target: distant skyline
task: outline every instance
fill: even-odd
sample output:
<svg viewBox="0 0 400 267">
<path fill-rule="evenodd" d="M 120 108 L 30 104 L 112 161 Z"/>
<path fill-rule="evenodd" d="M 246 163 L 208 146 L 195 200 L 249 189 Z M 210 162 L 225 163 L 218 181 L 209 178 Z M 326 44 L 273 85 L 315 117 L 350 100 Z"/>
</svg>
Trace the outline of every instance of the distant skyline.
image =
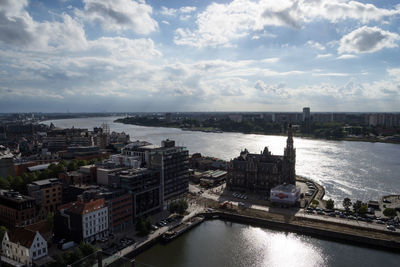
<svg viewBox="0 0 400 267">
<path fill-rule="evenodd" d="M 235 0 L 231 1 L 93 0 L 0 0 L 0 112 L 107 112 L 262 111 L 282 111 L 301 112 L 303 107 L 310 106 L 312 112 L 400 112 L 400 5 L 398 1 L 287 0 L 273 1 Z"/>
</svg>

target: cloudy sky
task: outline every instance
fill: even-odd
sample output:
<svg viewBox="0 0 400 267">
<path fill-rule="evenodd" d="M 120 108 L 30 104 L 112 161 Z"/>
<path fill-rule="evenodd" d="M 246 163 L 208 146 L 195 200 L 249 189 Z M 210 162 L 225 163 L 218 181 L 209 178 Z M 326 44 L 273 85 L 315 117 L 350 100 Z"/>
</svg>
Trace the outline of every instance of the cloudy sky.
<svg viewBox="0 0 400 267">
<path fill-rule="evenodd" d="M 0 0 L 0 112 L 55 111 L 59 112 L 122 111 L 300 111 L 303 106 L 310 106 L 313 111 L 400 111 L 400 5 L 398 1 L 370 0 L 365 1 L 321 0 L 240 0 L 216 1 L 118 0 Z"/>
</svg>

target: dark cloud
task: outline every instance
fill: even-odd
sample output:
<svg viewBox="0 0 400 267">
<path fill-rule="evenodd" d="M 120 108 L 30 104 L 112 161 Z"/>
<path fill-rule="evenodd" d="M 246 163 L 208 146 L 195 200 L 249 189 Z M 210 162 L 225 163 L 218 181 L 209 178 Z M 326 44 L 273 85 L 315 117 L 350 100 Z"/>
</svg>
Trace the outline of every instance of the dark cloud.
<svg viewBox="0 0 400 267">
<path fill-rule="evenodd" d="M 29 25 L 27 24 L 25 19 L 18 17 L 9 18 L 4 11 L 0 11 L 0 41 L 7 44 L 16 45 L 21 45 L 25 46 L 28 45 L 34 41 L 34 37 L 33 33 L 28 30 Z M 1 2 L 6 0 L 0 0 Z"/>
</svg>

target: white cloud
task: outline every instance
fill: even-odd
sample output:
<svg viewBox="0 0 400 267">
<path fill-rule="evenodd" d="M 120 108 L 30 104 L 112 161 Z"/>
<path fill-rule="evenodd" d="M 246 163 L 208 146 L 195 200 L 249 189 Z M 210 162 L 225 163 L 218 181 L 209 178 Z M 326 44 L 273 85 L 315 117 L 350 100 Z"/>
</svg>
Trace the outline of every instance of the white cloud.
<svg viewBox="0 0 400 267">
<path fill-rule="evenodd" d="M 161 9 L 160 13 L 165 16 L 175 16 L 177 11 L 177 9 L 172 8 L 168 8 L 164 6 L 162 6 Z"/>
<path fill-rule="evenodd" d="M 339 59 L 350 59 L 357 58 L 357 56 L 356 55 L 348 54 L 344 54 L 336 58 Z"/>
<path fill-rule="evenodd" d="M 325 58 L 332 57 L 332 54 L 328 53 L 326 54 L 319 54 L 315 57 L 318 58 Z"/>
<path fill-rule="evenodd" d="M 325 48 L 322 44 L 321 44 L 317 42 L 315 42 L 311 40 L 306 43 L 306 44 L 311 47 L 321 51 L 326 49 Z"/>
<path fill-rule="evenodd" d="M 388 69 L 387 70 L 388 74 L 394 78 L 398 81 L 400 81 L 400 68 L 390 68 Z"/>
<path fill-rule="evenodd" d="M 399 46 L 396 43 L 400 38 L 398 34 L 383 30 L 377 27 L 370 27 L 364 26 L 357 29 L 342 37 L 340 41 L 340 45 L 337 51 L 342 54 L 345 53 L 370 53 L 375 52 L 384 48 L 391 48 Z"/>
<path fill-rule="evenodd" d="M 95 23 L 100 23 L 105 30 L 110 31 L 116 31 L 129 30 L 139 34 L 148 34 L 157 30 L 158 26 L 157 22 L 151 17 L 152 13 L 152 7 L 144 2 L 146 1 L 122 0 L 115 0 L 111 1 L 105 0 L 83 0 L 84 4 L 84 12 L 76 12 L 85 19 Z"/>
<path fill-rule="evenodd" d="M 378 8 L 371 4 L 366 4 L 355 1 L 345 2 L 338 0 L 325 0 L 317 1 L 295 0 L 286 0 L 276 1 L 262 0 L 257 2 L 249 0 L 233 0 L 232 2 L 225 4 L 212 3 L 202 12 L 198 14 L 196 22 L 197 28 L 193 30 L 189 29 L 178 28 L 175 33 L 174 42 L 179 45 L 187 45 L 197 47 L 212 46 L 231 46 L 230 42 L 250 35 L 250 33 L 260 31 L 269 26 L 288 27 L 297 29 L 301 29 L 303 25 L 318 19 L 322 19 L 334 22 L 350 19 L 366 23 L 370 21 L 378 21 L 384 18 L 400 14 L 400 7 L 393 9 Z"/>
<path fill-rule="evenodd" d="M 194 6 L 185 6 L 183 7 L 182 7 L 178 10 L 182 13 L 191 13 L 195 11 L 196 11 L 197 8 Z"/>
</svg>

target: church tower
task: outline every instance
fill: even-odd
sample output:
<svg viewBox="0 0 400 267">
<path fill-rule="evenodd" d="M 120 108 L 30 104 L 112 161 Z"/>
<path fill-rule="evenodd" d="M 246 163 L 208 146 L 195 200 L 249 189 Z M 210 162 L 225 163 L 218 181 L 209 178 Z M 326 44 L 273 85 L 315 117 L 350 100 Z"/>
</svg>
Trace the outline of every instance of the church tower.
<svg viewBox="0 0 400 267">
<path fill-rule="evenodd" d="M 293 125 L 289 124 L 288 129 L 288 134 L 287 143 L 286 147 L 284 151 L 284 166 L 283 164 L 284 170 L 284 174 L 283 172 L 285 182 L 289 184 L 295 184 L 296 178 L 295 167 L 296 155 L 296 151 L 293 145 L 293 137 L 292 126 Z"/>
</svg>

